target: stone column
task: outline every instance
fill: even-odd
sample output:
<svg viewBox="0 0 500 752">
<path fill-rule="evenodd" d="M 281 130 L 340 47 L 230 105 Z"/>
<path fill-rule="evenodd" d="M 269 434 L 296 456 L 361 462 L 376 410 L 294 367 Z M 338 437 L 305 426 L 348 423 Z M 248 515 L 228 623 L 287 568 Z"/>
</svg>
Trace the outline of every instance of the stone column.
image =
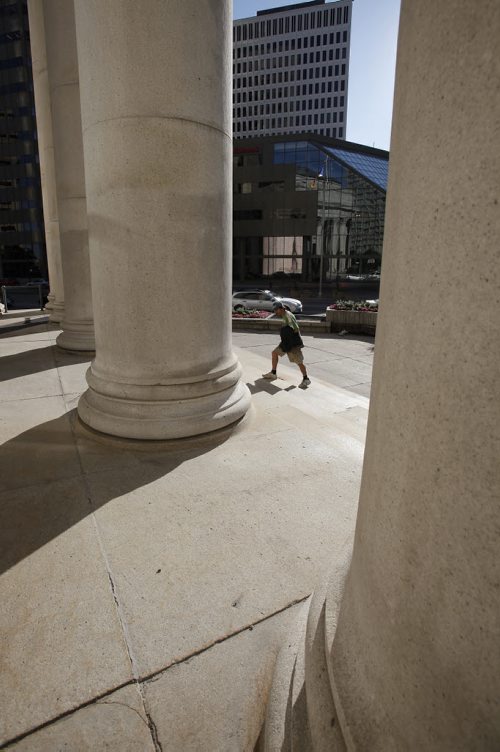
<svg viewBox="0 0 500 752">
<path fill-rule="evenodd" d="M 95 349 L 93 330 L 87 218 L 86 206 L 77 57 L 73 0 L 43 0 L 44 18 L 49 86 L 52 117 L 54 154 L 64 291 L 65 311 L 61 325 L 63 330 L 57 339 L 58 345 L 69 350 L 91 351 Z"/>
<path fill-rule="evenodd" d="M 28 0 L 30 40 L 35 103 L 43 205 L 46 244 L 50 289 L 46 307 L 50 312 L 49 320 L 53 323 L 61 322 L 64 312 L 64 298 L 56 188 L 52 131 L 52 122 L 46 54 L 45 35 L 42 0 Z"/>
<path fill-rule="evenodd" d="M 94 301 L 97 353 L 87 377 L 89 388 L 79 402 L 79 416 L 90 426 L 105 433 L 140 439 L 169 439 L 205 433 L 237 421 L 249 407 L 249 389 L 240 381 L 241 369 L 231 347 L 232 142 L 231 137 L 231 0 L 153 2 L 144 0 L 76 0 L 76 11 Z"/>
<path fill-rule="evenodd" d="M 500 460 L 500 374 L 498 344 L 500 340 L 498 239 L 500 235 L 500 57 L 500 6 L 496 0 L 479 0 L 456 11 L 454 0 L 402 0 L 379 321 L 377 328 L 373 385 L 358 518 L 351 567 L 345 581 L 337 568 L 325 595 L 319 594 L 310 612 L 305 645 L 305 690 L 308 711 L 296 723 L 309 732 L 313 750 L 425 751 L 500 750 Z M 286 680 L 277 676 L 269 716 L 267 749 L 290 749 L 277 745 L 286 735 L 291 720 L 276 722 L 276 703 Z"/>
</svg>

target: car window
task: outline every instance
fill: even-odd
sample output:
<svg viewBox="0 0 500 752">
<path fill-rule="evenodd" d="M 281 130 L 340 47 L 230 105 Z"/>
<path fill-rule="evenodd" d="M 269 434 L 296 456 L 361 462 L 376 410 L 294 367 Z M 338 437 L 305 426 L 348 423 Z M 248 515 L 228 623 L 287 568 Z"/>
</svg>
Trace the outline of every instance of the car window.
<svg viewBox="0 0 500 752">
<path fill-rule="evenodd" d="M 233 296 L 234 298 L 241 299 L 245 297 L 245 293 L 239 292 L 241 293 L 235 293 Z"/>
<path fill-rule="evenodd" d="M 258 293 L 247 293 L 246 298 L 248 300 L 259 300 L 260 298 L 260 294 Z"/>
</svg>

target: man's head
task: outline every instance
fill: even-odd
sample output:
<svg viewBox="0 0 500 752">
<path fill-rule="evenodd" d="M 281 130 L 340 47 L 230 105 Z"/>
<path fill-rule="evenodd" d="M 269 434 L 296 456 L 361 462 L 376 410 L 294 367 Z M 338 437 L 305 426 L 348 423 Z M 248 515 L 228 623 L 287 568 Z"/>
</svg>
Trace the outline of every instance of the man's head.
<svg viewBox="0 0 500 752">
<path fill-rule="evenodd" d="M 273 311 L 279 315 L 284 315 L 282 314 L 286 311 L 282 302 L 276 301 L 273 305 Z"/>
</svg>

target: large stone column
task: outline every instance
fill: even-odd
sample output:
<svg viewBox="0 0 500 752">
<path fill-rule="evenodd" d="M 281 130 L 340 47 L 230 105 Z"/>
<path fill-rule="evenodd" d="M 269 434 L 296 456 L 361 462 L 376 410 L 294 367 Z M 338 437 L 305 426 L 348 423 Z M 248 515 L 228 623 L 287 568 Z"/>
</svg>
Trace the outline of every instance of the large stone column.
<svg viewBox="0 0 500 752">
<path fill-rule="evenodd" d="M 310 741 L 296 749 L 389 751 L 500 750 L 500 374 L 498 344 L 500 340 L 498 239 L 500 235 L 500 59 L 497 52 L 500 35 L 500 6 L 496 0 L 481 0 L 457 9 L 453 0 L 403 0 L 399 43 L 379 321 L 375 351 L 374 376 L 358 518 L 351 567 L 344 586 L 340 570 L 336 571 L 325 596 L 319 593 L 310 612 L 306 635 L 304 682 L 307 711 L 295 720 Z M 288 682 L 276 676 L 267 730 L 267 749 L 290 749 L 280 745 L 290 729 L 290 714 L 277 723 L 276 707 Z"/>
<path fill-rule="evenodd" d="M 49 320 L 53 323 L 61 322 L 64 312 L 64 298 L 56 185 L 55 175 L 51 109 L 46 55 L 45 34 L 43 14 L 43 0 L 28 0 L 30 39 L 34 92 L 36 110 L 37 132 L 40 166 L 45 232 L 50 291 L 46 308 L 50 311 Z"/>
<path fill-rule="evenodd" d="M 231 0 L 202 0 L 198 2 L 146 0 L 76 0 L 76 12 L 97 352 L 87 377 L 89 388 L 79 402 L 79 416 L 94 429 L 115 435 L 147 439 L 168 439 L 204 433 L 237 421 L 249 406 L 249 390 L 240 380 L 241 370 L 231 348 L 231 265 L 230 248 L 232 228 L 231 55 Z"/>
<path fill-rule="evenodd" d="M 93 330 L 87 219 L 78 72 L 73 0 L 43 0 L 48 73 L 52 119 L 55 168 L 64 290 L 65 312 L 61 325 L 63 330 L 57 340 L 59 346 L 71 350 L 91 351 L 95 349 Z"/>
</svg>

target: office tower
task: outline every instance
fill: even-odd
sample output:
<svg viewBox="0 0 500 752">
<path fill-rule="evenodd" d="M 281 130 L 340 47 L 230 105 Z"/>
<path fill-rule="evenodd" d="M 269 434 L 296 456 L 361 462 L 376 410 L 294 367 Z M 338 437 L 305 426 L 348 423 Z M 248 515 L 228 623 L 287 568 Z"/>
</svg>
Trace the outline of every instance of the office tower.
<svg viewBox="0 0 500 752">
<path fill-rule="evenodd" d="M 334 2 L 314 1 L 284 6 L 258 12 L 256 17 L 237 20 L 233 24 L 233 130 L 235 139 L 267 135 L 279 135 L 295 133 L 314 133 L 341 139 L 345 138 L 346 128 L 351 16 L 352 0 L 338 0 Z"/>
<path fill-rule="evenodd" d="M 33 90 L 27 6 L 26 0 L 14 0 L 0 3 L 0 278 L 27 279 L 46 275 L 45 243 Z"/>
</svg>

